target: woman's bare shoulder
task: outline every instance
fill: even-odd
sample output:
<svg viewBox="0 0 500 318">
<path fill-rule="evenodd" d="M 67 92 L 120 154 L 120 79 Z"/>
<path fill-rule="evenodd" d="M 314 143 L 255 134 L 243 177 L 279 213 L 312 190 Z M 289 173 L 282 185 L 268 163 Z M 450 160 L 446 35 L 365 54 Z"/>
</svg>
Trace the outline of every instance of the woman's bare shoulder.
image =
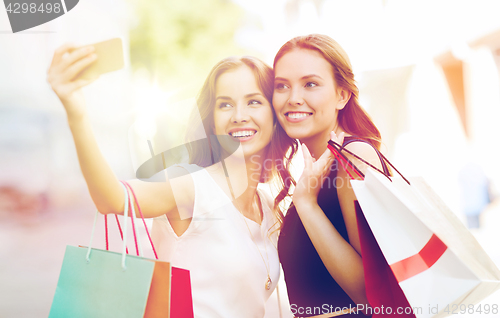
<svg viewBox="0 0 500 318">
<path fill-rule="evenodd" d="M 382 164 L 377 152 L 373 146 L 365 142 L 359 141 L 354 141 L 349 143 L 345 148 L 359 157 L 365 160 L 376 167 L 382 170 Z M 353 156 L 347 153 L 345 153 L 348 158 L 352 161 L 363 171 L 365 170 L 367 165 Z"/>
</svg>

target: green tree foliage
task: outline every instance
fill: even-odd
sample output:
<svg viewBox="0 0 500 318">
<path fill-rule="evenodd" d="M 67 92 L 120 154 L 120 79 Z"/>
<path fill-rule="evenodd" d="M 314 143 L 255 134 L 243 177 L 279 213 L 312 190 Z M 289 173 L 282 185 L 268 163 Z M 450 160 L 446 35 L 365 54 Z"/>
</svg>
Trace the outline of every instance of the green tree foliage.
<svg viewBox="0 0 500 318">
<path fill-rule="evenodd" d="M 136 21 L 130 32 L 130 53 L 132 66 L 134 70 L 146 68 L 151 76 L 162 85 L 166 85 L 171 88 L 178 88 L 192 82 L 201 83 L 215 63 L 225 57 L 232 55 L 241 55 L 243 51 L 235 45 L 234 34 L 240 23 L 240 19 L 243 15 L 240 7 L 228 0 L 130 0 Z"/>
</svg>

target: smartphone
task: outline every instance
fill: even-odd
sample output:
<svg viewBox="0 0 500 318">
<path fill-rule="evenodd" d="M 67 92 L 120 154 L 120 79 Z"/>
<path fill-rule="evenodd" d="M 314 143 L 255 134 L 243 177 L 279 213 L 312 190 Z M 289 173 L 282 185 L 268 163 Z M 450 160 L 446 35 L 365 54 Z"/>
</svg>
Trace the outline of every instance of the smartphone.
<svg viewBox="0 0 500 318">
<path fill-rule="evenodd" d="M 89 79 L 96 78 L 102 74 L 118 70 L 124 67 L 123 45 L 121 38 L 112 39 L 97 43 L 83 46 L 81 47 L 93 46 L 95 49 L 94 53 L 97 55 L 97 59 L 90 65 L 78 74 L 76 78 Z"/>
</svg>

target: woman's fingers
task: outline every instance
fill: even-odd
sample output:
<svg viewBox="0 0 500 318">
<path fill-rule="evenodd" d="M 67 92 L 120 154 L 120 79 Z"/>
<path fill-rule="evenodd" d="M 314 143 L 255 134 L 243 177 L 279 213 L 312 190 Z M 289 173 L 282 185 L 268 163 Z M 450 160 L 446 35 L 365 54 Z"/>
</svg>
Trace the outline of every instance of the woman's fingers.
<svg viewBox="0 0 500 318">
<path fill-rule="evenodd" d="M 328 174 L 334 158 L 329 149 L 328 149 L 317 159 L 313 158 L 309 150 L 305 144 L 302 144 L 302 148 L 305 168 L 297 183 L 297 185 L 294 191 L 293 197 L 294 203 L 296 200 L 311 199 L 317 199 L 317 196 L 325 178 Z"/>
<path fill-rule="evenodd" d="M 329 161 L 329 160 L 334 158 L 334 156 L 332 152 L 331 152 L 329 148 L 327 148 L 324 152 L 319 159 L 320 160 L 324 161 L 325 162 Z"/>
<path fill-rule="evenodd" d="M 305 144 L 303 142 L 302 147 L 303 154 L 305 167 L 307 169 L 311 169 L 312 167 L 313 162 L 312 158 L 313 159 L 310 153 L 310 152 Z"/>
<path fill-rule="evenodd" d="M 305 170 L 309 171 L 308 173 L 311 177 L 322 178 L 327 175 L 333 162 L 334 156 L 328 148 L 325 151 L 320 158 L 316 159 L 312 157 L 307 147 L 303 143 L 304 149 L 303 147 L 304 158 Z"/>
<path fill-rule="evenodd" d="M 343 145 L 343 142 L 345 137 L 345 133 L 343 132 L 342 131 L 339 135 L 339 144 L 342 145 Z"/>
<path fill-rule="evenodd" d="M 65 45 L 55 50 L 54 57 L 51 64 L 49 69 L 49 73 L 53 73 L 56 77 L 60 75 L 63 79 L 70 79 L 73 77 L 68 77 L 66 74 L 69 68 L 73 66 L 75 63 L 87 58 L 96 50 L 92 46 L 80 48 L 75 48 L 74 45 Z"/>
<path fill-rule="evenodd" d="M 79 73 L 96 60 L 96 56 L 93 52 L 96 50 L 91 46 L 81 48 L 77 48 L 72 44 L 66 44 L 56 49 L 51 65 L 48 70 L 47 79 L 52 88 L 61 99 L 66 99 L 76 90 L 94 81 L 96 79 L 88 80 L 77 79 L 76 77 Z"/>
<path fill-rule="evenodd" d="M 67 52 L 63 55 L 61 59 L 60 64 L 63 69 L 65 69 L 77 61 L 94 52 L 95 48 L 91 46 L 87 46 L 87 47 L 78 48 Z"/>
<path fill-rule="evenodd" d="M 64 73 L 64 79 L 69 80 L 71 80 L 75 78 L 78 74 L 97 59 L 97 57 L 94 53 L 89 55 L 85 56 L 77 61 L 67 68 L 65 72 Z"/>
<path fill-rule="evenodd" d="M 321 175 L 322 179 L 327 176 L 330 170 L 330 168 L 335 158 L 332 152 L 327 148 L 320 158 L 318 160 L 318 169 L 321 169 Z"/>
<path fill-rule="evenodd" d="M 330 134 L 331 140 L 335 142 L 340 145 L 342 145 L 344 140 L 345 134 L 344 132 L 339 133 L 338 137 L 333 130 Z"/>
<path fill-rule="evenodd" d="M 54 64 L 55 65 L 61 61 L 63 56 L 67 53 L 75 48 L 75 46 L 74 45 L 70 43 L 66 43 L 55 50 L 53 58 L 51 64 L 51 68 Z"/>
<path fill-rule="evenodd" d="M 97 79 L 99 78 L 97 77 L 90 79 L 78 79 L 72 82 L 72 91 L 76 90 L 93 82 Z"/>
<path fill-rule="evenodd" d="M 330 150 L 331 149 L 327 148 L 318 160 L 318 162 L 322 167 L 320 168 L 330 167 L 334 159 L 335 158 L 333 154 Z"/>
</svg>

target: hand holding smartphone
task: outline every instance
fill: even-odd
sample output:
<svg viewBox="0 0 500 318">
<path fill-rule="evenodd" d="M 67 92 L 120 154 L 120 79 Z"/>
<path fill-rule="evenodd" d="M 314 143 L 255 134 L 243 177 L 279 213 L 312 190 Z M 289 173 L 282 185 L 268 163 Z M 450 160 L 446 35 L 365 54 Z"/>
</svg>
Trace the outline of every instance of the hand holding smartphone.
<svg viewBox="0 0 500 318">
<path fill-rule="evenodd" d="M 124 68 L 123 48 L 121 39 L 116 38 L 94 44 L 77 47 L 71 44 L 65 44 L 56 49 L 50 66 L 47 72 L 47 80 L 53 90 L 61 101 L 67 112 L 69 117 L 80 118 L 85 111 L 85 104 L 82 93 L 80 89 L 94 81 L 102 74 Z"/>
<path fill-rule="evenodd" d="M 118 70 L 124 67 L 123 47 L 122 40 L 119 38 L 112 39 L 81 47 L 79 48 L 91 46 L 95 48 L 94 54 L 98 55 L 95 61 L 79 73 L 74 79 L 91 79 L 96 78 L 102 74 Z"/>
</svg>

